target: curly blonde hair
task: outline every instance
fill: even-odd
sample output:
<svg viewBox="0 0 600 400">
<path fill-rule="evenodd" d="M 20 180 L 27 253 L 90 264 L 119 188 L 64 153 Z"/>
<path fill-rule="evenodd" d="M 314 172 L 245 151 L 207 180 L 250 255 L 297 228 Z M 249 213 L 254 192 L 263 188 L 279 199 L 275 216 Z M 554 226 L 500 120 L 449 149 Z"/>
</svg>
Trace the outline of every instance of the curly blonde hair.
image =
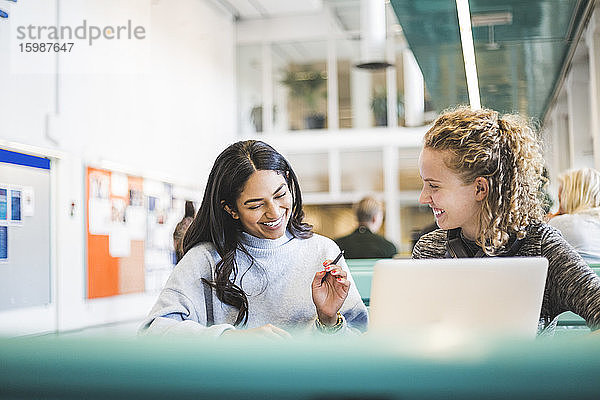
<svg viewBox="0 0 600 400">
<path fill-rule="evenodd" d="M 495 111 L 489 109 L 471 110 L 465 106 L 443 113 L 425 135 L 423 147 L 442 151 L 447 150 L 449 155 L 445 160 L 445 166 L 458 175 L 464 183 L 470 184 L 478 177 L 485 177 L 489 183 L 489 191 L 486 199 L 482 202 L 479 217 L 479 231 L 477 241 L 487 255 L 494 255 L 504 250 L 512 233 L 519 239 L 525 237 L 527 226 L 534 222 L 542 222 L 544 217 L 539 189 L 542 180 L 543 160 L 539 141 L 535 133 L 525 120 L 515 115 L 500 115 Z"/>
<path fill-rule="evenodd" d="M 591 210 L 594 210 L 596 215 L 600 216 L 600 171 L 590 168 L 583 168 L 566 171 L 558 176 L 560 191 L 559 199 L 560 207 L 560 212 L 570 214 Z"/>
</svg>

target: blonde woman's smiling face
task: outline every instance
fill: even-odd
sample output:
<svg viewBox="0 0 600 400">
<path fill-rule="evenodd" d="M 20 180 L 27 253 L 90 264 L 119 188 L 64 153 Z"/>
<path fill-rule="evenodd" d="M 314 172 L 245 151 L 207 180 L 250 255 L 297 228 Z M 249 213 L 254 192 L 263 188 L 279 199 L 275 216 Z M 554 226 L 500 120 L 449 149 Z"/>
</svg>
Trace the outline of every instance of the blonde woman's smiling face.
<svg viewBox="0 0 600 400">
<path fill-rule="evenodd" d="M 236 210 L 228 210 L 233 218 L 239 219 L 244 231 L 258 238 L 271 239 L 277 239 L 284 235 L 291 214 L 292 204 L 292 197 L 283 174 L 270 170 L 256 170 L 249 178 L 236 202 Z"/>
<path fill-rule="evenodd" d="M 487 193 L 487 181 L 483 178 L 477 178 L 473 183 L 465 184 L 457 174 L 445 166 L 446 157 L 450 156 L 450 150 L 435 150 L 428 148 L 423 148 L 419 158 L 419 171 L 424 184 L 419 197 L 419 203 L 429 205 L 433 212 L 438 226 L 442 229 L 448 230 L 461 227 L 463 233 L 468 239 L 475 240 L 479 230 L 479 213 L 481 209 L 481 202 Z M 481 194 L 481 179 L 485 180 L 485 192 Z"/>
</svg>

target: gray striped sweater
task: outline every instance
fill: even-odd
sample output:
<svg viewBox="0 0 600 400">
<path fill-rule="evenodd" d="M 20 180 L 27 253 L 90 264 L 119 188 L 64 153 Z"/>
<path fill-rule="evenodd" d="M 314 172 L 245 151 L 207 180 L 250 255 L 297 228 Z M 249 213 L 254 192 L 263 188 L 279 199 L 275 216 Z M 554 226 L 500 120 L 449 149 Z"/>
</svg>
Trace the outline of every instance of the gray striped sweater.
<svg viewBox="0 0 600 400">
<path fill-rule="evenodd" d="M 561 312 L 571 311 L 583 317 L 591 330 L 600 329 L 600 279 L 581 257 L 573 247 L 567 243 L 558 230 L 546 224 L 533 224 L 528 227 L 527 234 L 521 247 L 514 256 L 521 257 L 545 257 L 549 262 L 548 273 L 540 316 L 540 320 L 545 326 L 550 325 Z M 438 229 L 421 237 L 413 249 L 412 258 L 444 258 L 446 253 L 447 231 Z"/>
</svg>

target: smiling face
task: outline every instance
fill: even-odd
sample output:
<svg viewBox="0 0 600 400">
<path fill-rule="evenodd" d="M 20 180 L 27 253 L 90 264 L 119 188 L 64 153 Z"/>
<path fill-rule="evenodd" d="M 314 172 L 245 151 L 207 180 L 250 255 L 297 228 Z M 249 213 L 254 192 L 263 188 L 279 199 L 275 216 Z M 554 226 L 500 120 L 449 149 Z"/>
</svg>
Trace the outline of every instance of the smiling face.
<svg viewBox="0 0 600 400">
<path fill-rule="evenodd" d="M 446 167 L 444 160 L 451 154 L 448 150 L 435 150 L 428 148 L 423 148 L 419 158 L 419 168 L 421 177 L 423 181 L 423 188 L 418 200 L 422 204 L 428 204 L 432 209 L 438 226 L 442 229 L 448 230 L 460 227 L 465 237 L 471 240 L 475 240 L 479 230 L 478 218 L 481 207 L 481 201 L 486 197 L 488 190 L 486 178 L 478 177 L 473 183 L 465 184 L 456 173 Z"/>
<path fill-rule="evenodd" d="M 277 239 L 284 235 L 291 214 L 292 204 L 292 196 L 283 175 L 271 170 L 258 170 L 253 172 L 236 202 L 236 210 L 226 209 L 235 219 L 239 219 L 244 231 L 256 237 L 266 239 Z"/>
</svg>

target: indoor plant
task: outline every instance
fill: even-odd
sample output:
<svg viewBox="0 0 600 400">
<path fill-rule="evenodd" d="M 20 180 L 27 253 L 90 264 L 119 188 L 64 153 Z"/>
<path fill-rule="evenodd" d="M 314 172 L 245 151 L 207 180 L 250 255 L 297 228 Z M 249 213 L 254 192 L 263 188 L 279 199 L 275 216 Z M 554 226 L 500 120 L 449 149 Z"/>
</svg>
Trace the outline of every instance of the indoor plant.
<svg viewBox="0 0 600 400">
<path fill-rule="evenodd" d="M 315 70 L 309 67 L 298 67 L 298 70 L 288 69 L 285 73 L 284 78 L 280 82 L 289 89 L 289 95 L 293 98 L 300 100 L 308 111 L 304 118 L 305 129 L 321 129 L 325 127 L 325 115 L 317 110 L 317 101 L 318 97 L 322 92 L 322 88 L 326 81 L 326 74 Z"/>
</svg>

